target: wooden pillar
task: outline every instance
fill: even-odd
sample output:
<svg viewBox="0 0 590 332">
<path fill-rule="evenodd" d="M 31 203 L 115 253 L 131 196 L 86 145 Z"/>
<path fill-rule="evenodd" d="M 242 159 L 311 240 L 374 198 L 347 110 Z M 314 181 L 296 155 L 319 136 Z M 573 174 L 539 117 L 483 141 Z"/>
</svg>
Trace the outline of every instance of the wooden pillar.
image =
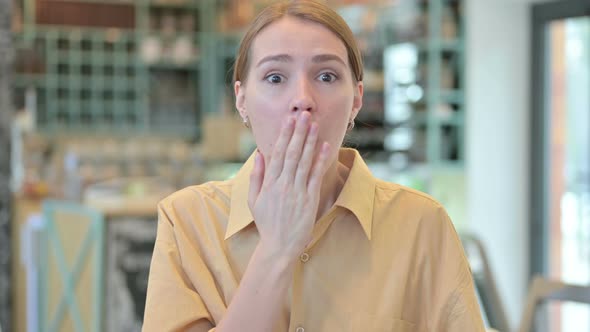
<svg viewBox="0 0 590 332">
<path fill-rule="evenodd" d="M 3 331 L 11 331 L 11 263 L 11 250 L 10 227 L 12 212 L 12 196 L 10 183 L 11 171 L 10 167 L 11 163 L 10 125 L 12 117 L 11 81 L 13 52 L 11 26 L 12 0 L 0 0 L 0 324 Z"/>
</svg>

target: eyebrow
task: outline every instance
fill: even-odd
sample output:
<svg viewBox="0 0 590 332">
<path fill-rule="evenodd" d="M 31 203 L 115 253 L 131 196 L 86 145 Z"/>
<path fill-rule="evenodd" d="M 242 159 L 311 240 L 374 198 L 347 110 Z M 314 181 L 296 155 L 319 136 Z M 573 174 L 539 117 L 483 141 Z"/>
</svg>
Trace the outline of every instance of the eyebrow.
<svg viewBox="0 0 590 332">
<path fill-rule="evenodd" d="M 339 56 L 332 54 L 319 54 L 312 57 L 312 63 L 319 63 L 331 61 L 336 61 L 340 63 L 346 67 L 346 63 Z M 260 60 L 256 66 L 257 67 L 261 66 L 264 63 L 273 61 L 282 62 L 289 62 L 293 61 L 293 57 L 287 54 L 280 54 L 274 55 L 267 56 Z"/>
</svg>

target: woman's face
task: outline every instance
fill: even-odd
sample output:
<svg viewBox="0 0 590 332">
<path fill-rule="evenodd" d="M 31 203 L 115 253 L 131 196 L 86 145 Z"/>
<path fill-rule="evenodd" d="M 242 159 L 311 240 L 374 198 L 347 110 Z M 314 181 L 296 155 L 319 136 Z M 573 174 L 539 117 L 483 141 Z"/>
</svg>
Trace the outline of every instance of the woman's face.
<svg viewBox="0 0 590 332">
<path fill-rule="evenodd" d="M 297 115 L 304 111 L 310 112 L 312 121 L 318 122 L 319 134 L 318 144 L 326 140 L 331 146 L 332 160 L 337 159 L 338 149 L 342 143 L 349 123 L 357 114 L 362 105 L 363 82 L 353 81 L 346 48 L 343 42 L 330 30 L 317 23 L 287 16 L 265 27 L 255 38 L 250 49 L 247 82 L 235 82 L 236 106 L 242 117 L 248 117 L 258 148 L 268 160 L 278 136 L 282 124 L 288 116 Z"/>
</svg>

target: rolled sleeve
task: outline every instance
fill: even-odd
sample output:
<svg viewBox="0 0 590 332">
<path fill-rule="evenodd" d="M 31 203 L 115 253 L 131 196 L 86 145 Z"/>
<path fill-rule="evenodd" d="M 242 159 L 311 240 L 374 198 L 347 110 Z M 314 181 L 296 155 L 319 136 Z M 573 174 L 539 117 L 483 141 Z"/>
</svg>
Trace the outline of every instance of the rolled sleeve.
<svg viewBox="0 0 590 332">
<path fill-rule="evenodd" d="M 174 231 L 174 225 L 160 204 L 158 208 L 158 227 L 155 245 L 150 267 L 145 311 L 142 331 L 146 332 L 153 331 L 191 331 L 198 332 L 215 331 L 210 315 L 200 295 L 193 287 L 182 266 Z"/>
<path fill-rule="evenodd" d="M 443 222 L 444 228 L 442 233 L 444 245 L 440 247 L 443 265 L 442 265 L 437 277 L 442 281 L 439 296 L 436 302 L 440 312 L 435 314 L 437 324 L 434 330 L 439 331 L 457 332 L 464 331 L 485 331 L 483 322 L 468 261 L 459 238 L 446 211 L 442 207 L 439 211 L 440 218 Z"/>
</svg>

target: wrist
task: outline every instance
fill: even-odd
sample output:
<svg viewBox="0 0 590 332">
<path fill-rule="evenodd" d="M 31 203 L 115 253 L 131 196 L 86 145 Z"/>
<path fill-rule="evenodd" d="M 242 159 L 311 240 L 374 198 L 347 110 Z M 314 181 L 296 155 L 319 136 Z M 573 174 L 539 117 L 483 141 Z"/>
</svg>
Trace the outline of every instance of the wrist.
<svg viewBox="0 0 590 332">
<path fill-rule="evenodd" d="M 296 253 L 292 253 L 284 248 L 278 245 L 274 245 L 267 243 L 261 241 L 257 246 L 254 253 L 253 258 L 256 258 L 260 263 L 266 267 L 271 268 L 277 268 L 281 270 L 289 270 L 294 264 L 298 256 Z"/>
</svg>

